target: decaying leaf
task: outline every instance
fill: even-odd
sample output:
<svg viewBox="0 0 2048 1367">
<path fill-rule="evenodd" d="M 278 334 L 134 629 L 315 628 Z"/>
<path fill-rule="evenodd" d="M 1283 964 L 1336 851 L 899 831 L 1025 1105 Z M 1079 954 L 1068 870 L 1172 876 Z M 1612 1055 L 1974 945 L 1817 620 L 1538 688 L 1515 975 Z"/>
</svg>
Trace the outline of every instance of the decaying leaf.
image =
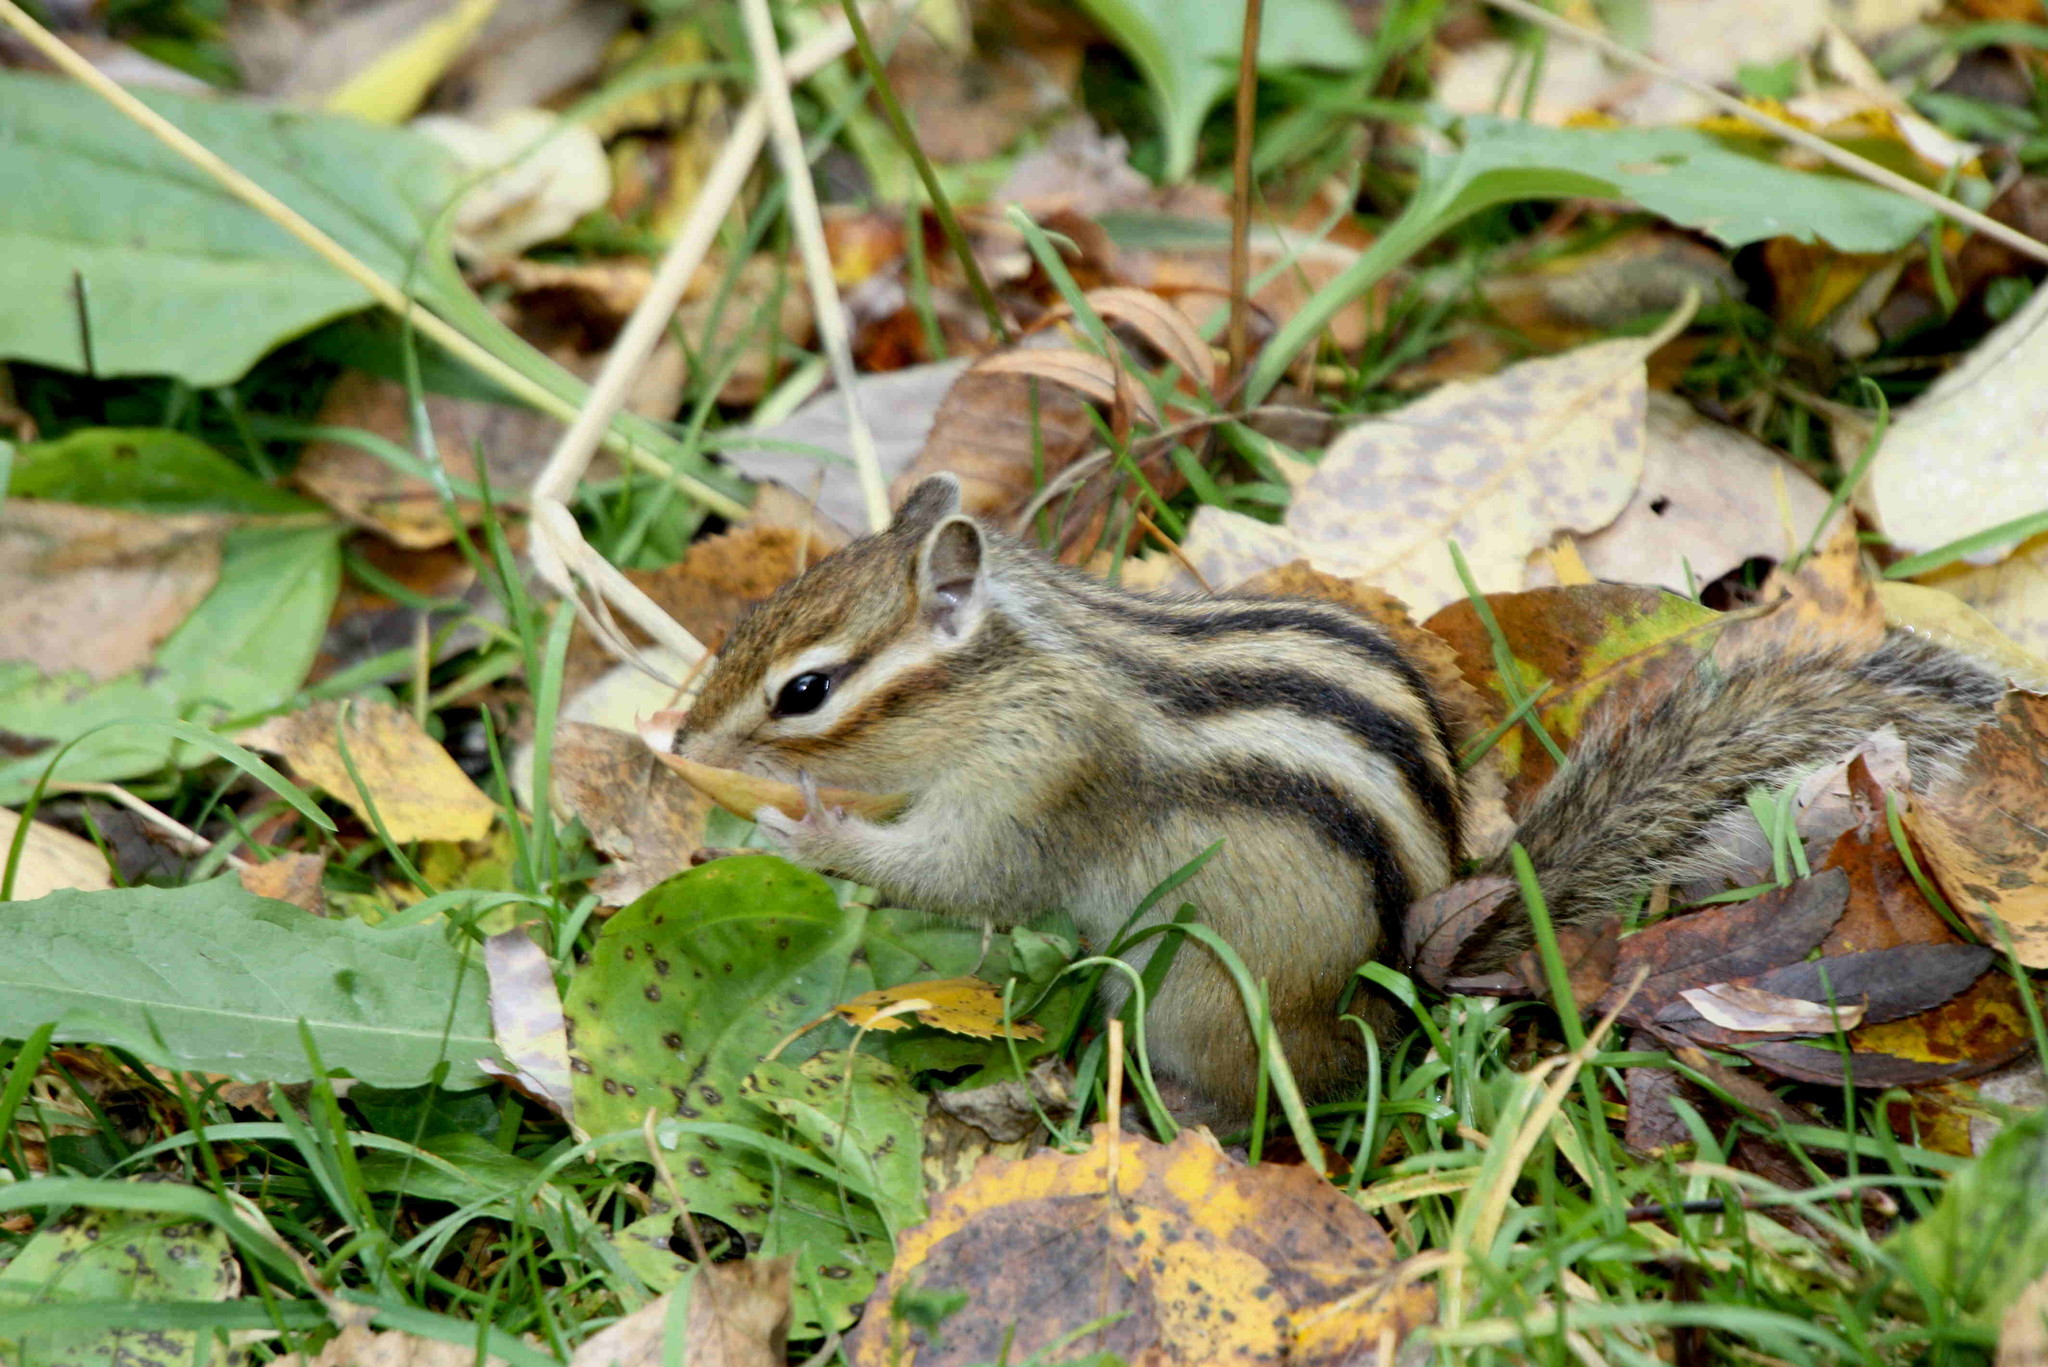
<svg viewBox="0 0 2048 1367">
<path fill-rule="evenodd" d="M 1835 1006 L 1782 995 L 1752 986 L 1723 983 L 1680 992 L 1681 999 L 1708 1022 L 1729 1031 L 1813 1034 L 1852 1029 L 1862 1022 L 1864 1011 L 1861 1004 L 1851 1003 Z"/>
<path fill-rule="evenodd" d="M 1948 590 L 1918 583 L 1888 580 L 1877 583 L 1876 592 L 1888 625 L 1921 633 L 1946 647 L 1973 658 L 2015 686 L 2035 692 L 2048 691 L 2048 657 L 2031 652 L 1979 610 Z M 2041 604 L 2044 623 L 2048 623 L 2048 599 Z M 2004 566 L 1983 573 L 1995 573 Z"/>
<path fill-rule="evenodd" d="M 466 254 L 484 257 L 517 255 L 529 247 L 563 234 L 584 215 L 604 205 L 611 192 L 610 166 L 595 131 L 547 110 L 506 109 L 481 122 L 438 114 L 415 120 L 411 127 L 436 139 L 453 153 L 467 172 L 485 174 L 466 191 L 455 213 L 455 241 Z"/>
<path fill-rule="evenodd" d="M 1590 533 L 1610 524 L 1625 508 L 1644 471 L 1647 340 L 1625 338 L 1521 363 L 1483 381 L 1453 381 L 1405 409 L 1347 430 L 1334 442 L 1292 501 L 1284 528 L 1289 560 L 1303 556 L 1327 572 L 1374 582 L 1421 612 L 1433 612 L 1464 595 L 1446 543 L 1459 544 L 1482 591 L 1523 587 L 1530 555 L 1562 531 Z M 1209 551 L 1215 525 L 1248 519 L 1204 507 L 1196 516 L 1183 550 L 1211 582 L 1236 582 L 1265 564 L 1224 564 Z"/>
<path fill-rule="evenodd" d="M 687 714 L 661 711 L 640 724 L 640 736 L 657 759 L 726 810 L 749 821 L 761 807 L 769 806 L 794 819 L 801 819 L 808 808 L 802 791 L 794 785 L 698 763 L 670 752 Z M 879 795 L 834 788 L 820 788 L 817 794 L 823 802 L 871 820 L 886 820 L 900 811 L 908 800 L 902 795 Z"/>
<path fill-rule="evenodd" d="M 1996 564 L 1980 567 L 1960 563 L 1929 574 L 1922 582 L 1948 592 L 1982 614 L 1990 623 L 2037 661 L 2048 660 L 2048 532 L 2027 540 Z M 2037 678 L 2032 687 L 2048 683 Z M 2015 676 L 2015 682 L 2028 682 L 2023 677 Z"/>
<path fill-rule="evenodd" d="M 1895 416 L 1859 493 L 1891 542 L 1909 553 L 1934 549 L 2048 504 L 2048 383 L 2048 292 L 2037 291 L 2025 306 L 1978 344 L 1966 359 Z M 1997 563 L 2012 546 L 1989 546 L 1967 558 L 1976 565 Z M 1854 449 L 1862 443 L 1838 437 L 1838 444 Z"/>
<path fill-rule="evenodd" d="M 624 906 L 689 865 L 691 856 L 703 847 L 704 824 L 713 800 L 667 769 L 635 736 L 604 726 L 562 720 L 556 727 L 551 771 L 554 803 L 582 820 L 594 843 L 611 861 L 591 885 L 603 906 Z"/>
<path fill-rule="evenodd" d="M 854 1026 L 885 1031 L 907 1028 L 902 1014 L 881 1015 L 877 1013 L 919 1002 L 907 1012 L 923 1025 L 978 1038 L 1044 1039 L 1044 1028 L 1032 1022 L 1005 1021 L 1003 991 L 996 985 L 971 976 L 931 981 L 906 983 L 864 993 L 834 1007 L 834 1011 Z"/>
<path fill-rule="evenodd" d="M 245 865 L 238 872 L 238 879 L 246 890 L 257 895 L 288 902 L 316 915 L 325 915 L 323 884 L 326 862 L 325 855 L 290 852 L 283 852 L 263 862 Z"/>
<path fill-rule="evenodd" d="M 1955 781 L 1924 797 L 1906 816 L 1906 825 L 1925 854 L 1929 872 L 1957 912 L 1968 918 L 1989 945 L 2002 943 L 1993 919 L 2003 922 L 2021 962 L 2033 968 L 2048 967 L 2048 698 L 2015 691 L 2008 693 L 1997 709 L 1995 721 L 1980 730 L 1976 748 Z"/>
<path fill-rule="evenodd" d="M 425 1337 L 402 1330 L 373 1331 L 365 1324 L 348 1324 L 313 1357 L 295 1353 L 281 1360 L 285 1367 L 477 1367 L 478 1356 L 475 1344 L 460 1344 Z M 482 1367 L 510 1367 L 503 1357 L 487 1353 L 482 1359 Z"/>
<path fill-rule="evenodd" d="M 1655 391 L 1648 396 L 1644 473 L 1626 507 L 1609 526 L 1574 541 L 1592 576 L 1613 583 L 1654 585 L 1689 596 L 1755 557 L 1784 562 L 1803 543 L 1826 511 L 1828 495 L 1811 476 L 1767 446 L 1735 428 L 1708 421 L 1683 400 Z M 1531 564 L 1529 585 L 1545 583 L 1546 565 Z"/>
<path fill-rule="evenodd" d="M 484 941 L 484 961 L 490 984 L 489 997 L 494 1042 L 513 1070 L 507 1075 L 527 1094 L 565 1117 L 572 1113 L 573 1103 L 565 1019 L 551 961 L 522 927 L 490 936 Z M 492 1060 L 478 1060 L 486 1072 L 505 1074 Z"/>
<path fill-rule="evenodd" d="M 205 514 L 161 515 L 16 497 L 0 504 L 0 661 L 27 660 L 47 676 L 79 671 L 96 681 L 108 680 L 151 663 L 155 649 L 209 593 L 219 577 L 228 518 Z"/>
<path fill-rule="evenodd" d="M 112 886 L 107 860 L 94 843 L 42 821 L 31 822 L 14 875 L 12 900 L 28 901 L 62 889 L 102 890 Z M 19 813 L 0 807 L 0 866 L 4 864 L 21 822 Z"/>
<path fill-rule="evenodd" d="M 347 702 L 327 701 L 267 721 L 237 738 L 245 745 L 284 756 L 296 778 L 330 794 L 368 821 L 372 812 L 394 842 L 475 840 L 486 834 L 499 810 L 437 742 L 427 735 L 409 713 L 387 702 L 356 698 Z"/>
<path fill-rule="evenodd" d="M 1815 554 L 1791 571 L 1775 569 L 1759 592 L 1765 610 L 1737 619 L 1715 644 L 1714 659 L 1724 664 L 1748 658 L 1774 658 L 1787 653 L 1833 646 L 1865 654 L 1880 647 L 1886 631 L 1885 613 L 1873 579 L 1866 573 L 1854 522 L 1844 516 L 1833 524 Z"/>
<path fill-rule="evenodd" d="M 790 1326 L 793 1258 L 749 1258 L 697 1267 L 686 1286 L 658 1297 L 603 1329 L 579 1345 L 569 1367 L 781 1367 L 787 1360 L 785 1346 Z M 684 1326 L 678 1357 L 668 1349 L 672 1325 Z"/>
<path fill-rule="evenodd" d="M 990 1162 L 935 1203 L 931 1219 L 899 1240 L 897 1259 L 851 1339 L 849 1359 L 862 1367 L 914 1360 L 926 1367 L 1036 1354 L 1085 1324 L 1102 1324 L 1089 1344 L 1132 1361 L 1340 1363 L 1362 1360 L 1390 1334 L 1397 1342 L 1433 1317 L 1434 1294 L 1404 1277 L 1377 1222 L 1306 1166 L 1244 1166 L 1225 1156 L 1205 1134 L 1189 1130 L 1167 1147 L 1133 1135 L 1112 1136 L 1098 1125 L 1092 1146 L 1080 1156 L 1048 1152 L 1018 1161 Z M 897 1295 L 910 1286 L 970 1291 L 967 1311 L 947 1321 L 938 1344 L 920 1326 L 890 1314 Z"/>
</svg>

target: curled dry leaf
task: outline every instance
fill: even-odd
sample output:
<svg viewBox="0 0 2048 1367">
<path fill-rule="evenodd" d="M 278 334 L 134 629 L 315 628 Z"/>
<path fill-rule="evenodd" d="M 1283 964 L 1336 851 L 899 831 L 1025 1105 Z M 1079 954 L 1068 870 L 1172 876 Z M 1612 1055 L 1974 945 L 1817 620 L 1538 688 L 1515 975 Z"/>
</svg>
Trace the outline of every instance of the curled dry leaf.
<svg viewBox="0 0 2048 1367">
<path fill-rule="evenodd" d="M 983 1162 L 971 1179 L 934 1201 L 931 1219 L 899 1238 L 897 1260 L 850 1340 L 849 1361 L 864 1367 L 911 1360 L 928 1367 L 994 1361 L 1008 1342 L 1045 1344 L 1094 1321 L 1090 1347 L 1131 1361 L 1340 1363 L 1366 1360 L 1389 1336 L 1397 1343 L 1434 1316 L 1434 1296 L 1424 1283 L 1401 1275 L 1391 1243 L 1373 1218 L 1305 1165 L 1238 1164 L 1201 1131 L 1186 1131 L 1167 1147 L 1135 1135 L 1110 1136 L 1098 1125 L 1092 1147 L 1078 1156 L 1047 1151 L 1023 1160 Z M 889 1311 L 897 1296 L 910 1285 L 975 1287 L 973 1310 L 946 1323 L 941 1342 Z"/>
<path fill-rule="evenodd" d="M 478 1060 L 483 1070 L 505 1076 L 523 1092 L 566 1118 L 573 1113 L 573 1101 L 565 1017 L 551 962 L 523 927 L 490 936 L 484 941 L 484 961 L 488 977 L 493 1039 L 512 1069 L 508 1072 L 489 1060 Z"/>
<path fill-rule="evenodd" d="M 1723 983 L 1680 992 L 1681 999 L 1707 1021 L 1730 1031 L 1811 1034 L 1853 1029 L 1863 1021 L 1864 1009 L 1860 1003 L 1845 1003 L 1833 1008 L 1824 1003 L 1784 996 L 1751 986 Z"/>
<path fill-rule="evenodd" d="M 427 735 L 409 713 L 389 703 L 358 698 L 349 702 L 327 701 L 267 721 L 237 737 L 243 745 L 284 756 L 295 777 L 328 793 L 369 822 L 373 813 L 393 842 L 404 844 L 423 840 L 466 841 L 483 837 L 497 814 L 497 806 L 471 781 L 440 744 Z M 341 752 L 344 740 L 349 754 L 346 763 Z"/>
<path fill-rule="evenodd" d="M 1083 298 L 1104 321 L 1128 326 L 1203 392 L 1212 391 L 1215 384 L 1215 359 L 1208 344 L 1190 322 L 1187 315 L 1152 292 L 1123 286 L 1112 286 L 1089 291 Z"/>
<path fill-rule="evenodd" d="M 919 1023 L 938 1029 L 984 1039 L 1001 1037 L 1043 1040 L 1043 1026 L 1011 1019 L 1006 1023 L 1002 988 L 972 976 L 947 979 L 906 983 L 861 994 L 835 1006 L 834 1011 L 855 1027 L 887 1031 L 908 1028 L 903 1015 L 877 1015 L 891 1007 L 906 1006 Z"/>
<path fill-rule="evenodd" d="M 639 734 L 656 758 L 725 810 L 750 821 L 761 807 L 771 807 L 794 819 L 802 819 L 807 809 L 802 790 L 791 784 L 694 762 L 672 753 L 672 747 L 685 722 L 686 713 L 661 712 L 640 722 Z M 869 820 L 885 821 L 899 813 L 909 803 L 906 795 L 879 795 L 838 788 L 820 788 L 817 795 L 825 803 Z"/>
<path fill-rule="evenodd" d="M 416 119 L 411 126 L 444 145 L 468 171 L 485 173 L 485 177 L 466 192 L 455 213 L 455 241 L 466 254 L 485 257 L 518 255 L 527 248 L 563 234 L 584 215 L 603 206 L 612 191 L 609 163 L 595 131 L 540 108 L 504 110 L 483 123 L 441 114 Z"/>
<path fill-rule="evenodd" d="M 2021 962 L 2031 968 L 2048 968 L 2048 698 L 2015 691 L 2001 701 L 1992 723 L 1980 729 L 1977 746 L 1954 780 L 1925 796 L 1907 814 L 1905 824 L 1924 853 L 1928 871 L 1956 911 L 1968 919 L 1989 945 L 2001 944 L 1997 921 L 2002 923 Z"/>
<path fill-rule="evenodd" d="M 1112 421 L 1127 424 L 1131 416 L 1156 427 L 1160 420 L 1159 409 L 1149 393 L 1132 382 L 1123 368 L 1109 358 L 1076 349 L 1036 349 L 996 353 L 974 364 L 975 373 L 1025 376 L 1040 378 L 1065 387 L 1112 409 Z"/>
</svg>

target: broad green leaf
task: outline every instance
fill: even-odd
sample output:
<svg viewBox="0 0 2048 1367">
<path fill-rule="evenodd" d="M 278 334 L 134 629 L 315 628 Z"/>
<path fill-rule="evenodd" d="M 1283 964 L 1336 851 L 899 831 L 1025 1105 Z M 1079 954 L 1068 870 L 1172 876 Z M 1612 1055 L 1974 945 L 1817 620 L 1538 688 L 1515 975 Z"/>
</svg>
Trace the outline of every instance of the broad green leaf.
<svg viewBox="0 0 2048 1367">
<path fill-rule="evenodd" d="M 68 1302 L 226 1300 L 239 1290 L 240 1275 L 227 1235 L 205 1221 L 181 1221 L 145 1211 L 86 1210 L 37 1232 L 0 1273 L 0 1322 L 9 1307 Z M 147 1330 L 109 1325 L 11 1335 L 0 1331 L 0 1360 L 49 1367 L 99 1367 L 110 1362 L 142 1367 L 200 1367 L 223 1359 L 218 1345 L 195 1330 Z"/>
<path fill-rule="evenodd" d="M 589 1135 L 638 1130 L 650 1108 L 661 1117 L 765 1131 L 765 1116 L 742 1098 L 740 1085 L 765 1054 L 867 984 L 851 962 L 862 939 L 865 913 L 839 907 L 825 880 L 771 855 L 726 858 L 670 879 L 613 917 L 563 995 L 569 1028 L 576 1125 Z M 784 1162 L 779 1170 L 756 1148 L 686 1131 L 666 1157 L 690 1210 L 729 1224 L 757 1251 L 797 1255 L 796 1316 L 799 1326 L 842 1327 L 871 1288 L 889 1248 L 881 1222 L 870 1206 L 810 1170 Z M 670 1250 L 677 1214 L 662 1208 L 620 1231 L 619 1243 L 629 1262 L 662 1291 L 687 1269 Z M 805 1054 L 815 1033 L 784 1050 L 784 1056 Z"/>
<path fill-rule="evenodd" d="M 159 649 L 154 668 L 94 685 L 79 676 L 45 678 L 29 665 L 0 662 L 0 719 L 15 734 L 62 744 L 105 724 L 133 719 L 166 720 L 193 716 L 233 717 L 261 712 L 282 704 L 296 692 L 315 658 L 339 583 L 341 530 L 331 525 L 300 528 L 243 528 L 229 535 L 217 585 Z M 58 777 L 74 780 L 116 780 L 148 773 L 174 760 L 197 763 L 206 756 L 190 747 L 179 748 L 162 729 L 116 726 L 86 738 L 63 758 Z M 48 763 L 47 754 L 0 765 L 0 805 L 19 803 L 32 790 Z"/>
<path fill-rule="evenodd" d="M 1201 125 L 1211 109 L 1236 83 L 1244 28 L 1245 0 L 1083 0 L 1083 7 L 1116 39 L 1143 73 L 1153 94 L 1167 146 L 1165 178 L 1178 182 L 1193 169 Z M 1340 5 L 1327 0 L 1267 0 L 1261 12 L 1259 63 L 1261 69 L 1296 67 L 1351 70 L 1364 62 L 1366 47 Z"/>
<path fill-rule="evenodd" d="M 1692 129 L 1561 129 L 1475 116 L 1462 121 L 1463 146 L 1456 152 L 1426 158 L 1420 184 L 1406 209 L 1344 272 L 1325 285 L 1282 327 L 1261 354 L 1246 385 L 1246 401 L 1258 403 L 1340 311 L 1448 228 L 1487 207 L 1518 201 L 1589 197 L 1626 200 L 1734 246 L 1777 236 L 1826 241 L 1841 252 L 1891 252 L 1929 225 L 1933 212 L 1895 193 L 1841 176 L 1792 170 L 1767 159 L 1766 143 L 1750 156 L 1741 144 Z"/>
<path fill-rule="evenodd" d="M 70 81 L 15 71 L 0 73 L 0 296 L 0 358 L 24 359 L 72 370 L 86 370 L 74 276 L 82 279 L 94 370 L 101 375 L 172 374 L 199 386 L 231 382 L 276 344 L 372 302 L 367 292 L 132 123 L 99 97 Z M 449 200 L 457 184 L 446 152 L 423 136 L 337 116 L 314 115 L 250 102 L 138 92 L 145 102 L 291 206 L 389 281 L 408 279 L 432 219 Z"/>
<path fill-rule="evenodd" d="M 322 512 L 321 505 L 264 482 L 196 438 L 181 432 L 163 429 L 86 428 L 54 441 L 27 444 L 17 451 L 7 487 L 8 495 L 163 513 L 211 512 L 264 515 Z"/>
<path fill-rule="evenodd" d="M 0 920 L 0 1037 L 21 1038 L 46 1021 L 59 1021 L 58 1038 L 114 1042 L 170 1066 L 256 1081 L 301 1082 L 312 1074 L 298 1031 L 303 1020 L 327 1067 L 382 1086 L 404 1086 L 429 1081 L 441 1060 L 449 1064 L 446 1086 L 476 1086 L 484 1080 L 475 1060 L 493 1054 L 482 967 L 467 963 L 438 925 L 381 930 L 350 919 L 325 919 L 245 891 L 232 875 L 178 889 L 139 887 L 91 893 L 65 892 L 9 905 Z"/>
<path fill-rule="evenodd" d="M 876 1195 L 879 1211 L 893 1238 L 927 1218 L 922 1160 L 926 1097 L 911 1087 L 902 1073 L 870 1055 L 826 1050 L 798 1066 L 771 1059 L 758 1065 L 742 1085 L 745 1096 L 785 1119 L 806 1141 L 856 1175 Z"/>
<path fill-rule="evenodd" d="M 2048 1272 L 2048 1113 L 2036 1110 L 2020 1113 L 2000 1129 L 1978 1159 L 1951 1176 L 1933 1210 L 1892 1237 L 1884 1246 L 1898 1272 L 1898 1289 L 1966 1325 L 1996 1332 L 2008 1306 Z"/>
</svg>

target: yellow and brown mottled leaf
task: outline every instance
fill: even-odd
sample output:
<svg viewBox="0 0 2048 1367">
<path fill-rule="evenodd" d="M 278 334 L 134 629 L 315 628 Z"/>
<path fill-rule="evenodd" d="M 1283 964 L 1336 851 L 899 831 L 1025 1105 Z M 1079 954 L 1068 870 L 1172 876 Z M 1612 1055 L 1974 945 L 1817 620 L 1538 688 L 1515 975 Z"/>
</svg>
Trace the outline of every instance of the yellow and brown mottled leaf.
<svg viewBox="0 0 2048 1367">
<path fill-rule="evenodd" d="M 1930 875 L 1954 908 L 1972 922 L 1989 945 L 2001 943 L 1991 917 L 2003 921 L 2021 962 L 2032 968 L 2048 967 L 2048 697 L 2013 691 L 1999 705 L 1994 722 L 1980 729 L 1977 747 L 1954 781 L 1923 797 L 1906 815 L 1906 826 L 1924 855 Z"/>
<path fill-rule="evenodd" d="M 368 821 L 373 813 L 393 842 L 476 840 L 489 830 L 499 809 L 405 710 L 386 702 L 358 698 L 347 702 L 327 701 L 267 721 L 237 738 L 244 744 L 283 755 L 296 779 L 327 792 Z"/>
<path fill-rule="evenodd" d="M 906 983 L 865 993 L 834 1006 L 834 1011 L 855 1027 L 886 1031 L 907 1028 L 906 1014 L 933 1028 L 979 1038 L 1044 1039 L 1044 1028 L 1032 1022 L 1006 1021 L 1002 988 L 973 976 Z M 904 1008 L 900 1013 L 880 1014 L 893 1008 Z"/>
<path fill-rule="evenodd" d="M 896 1262 L 850 1342 L 850 1361 L 860 1367 L 981 1363 L 998 1359 L 1009 1343 L 1040 1348 L 1085 1325 L 1100 1324 L 1088 1346 L 1136 1362 L 1336 1364 L 1367 1360 L 1387 1338 L 1398 1344 L 1434 1315 L 1434 1295 L 1423 1283 L 1401 1276 L 1391 1243 L 1373 1218 L 1307 1166 L 1244 1165 L 1226 1156 L 1206 1134 L 1189 1130 L 1167 1146 L 1097 1127 L 1093 1145 L 1081 1155 L 1046 1152 L 1019 1161 L 984 1161 L 972 1178 L 934 1202 L 931 1219 L 901 1236 Z M 974 1287 L 972 1312 L 947 1321 L 940 1343 L 887 1310 L 901 1291 L 910 1285 Z"/>
</svg>

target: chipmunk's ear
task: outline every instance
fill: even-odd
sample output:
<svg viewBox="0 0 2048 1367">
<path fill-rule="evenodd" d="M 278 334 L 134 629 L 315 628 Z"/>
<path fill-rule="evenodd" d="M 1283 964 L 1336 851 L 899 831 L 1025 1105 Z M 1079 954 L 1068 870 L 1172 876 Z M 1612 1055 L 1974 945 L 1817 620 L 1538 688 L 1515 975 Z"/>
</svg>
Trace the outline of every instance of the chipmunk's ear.
<svg viewBox="0 0 2048 1367">
<path fill-rule="evenodd" d="M 923 479 L 913 488 L 897 511 L 891 525 L 892 531 L 915 535 L 926 533 L 943 519 L 960 511 L 961 493 L 958 480 L 952 473 L 943 473 Z"/>
<path fill-rule="evenodd" d="M 986 543 L 982 530 L 974 521 L 957 513 L 945 517 L 925 537 L 919 549 L 917 568 L 917 589 L 922 616 L 944 640 L 961 641 L 972 635 L 985 613 L 989 598 L 986 569 Z"/>
</svg>

